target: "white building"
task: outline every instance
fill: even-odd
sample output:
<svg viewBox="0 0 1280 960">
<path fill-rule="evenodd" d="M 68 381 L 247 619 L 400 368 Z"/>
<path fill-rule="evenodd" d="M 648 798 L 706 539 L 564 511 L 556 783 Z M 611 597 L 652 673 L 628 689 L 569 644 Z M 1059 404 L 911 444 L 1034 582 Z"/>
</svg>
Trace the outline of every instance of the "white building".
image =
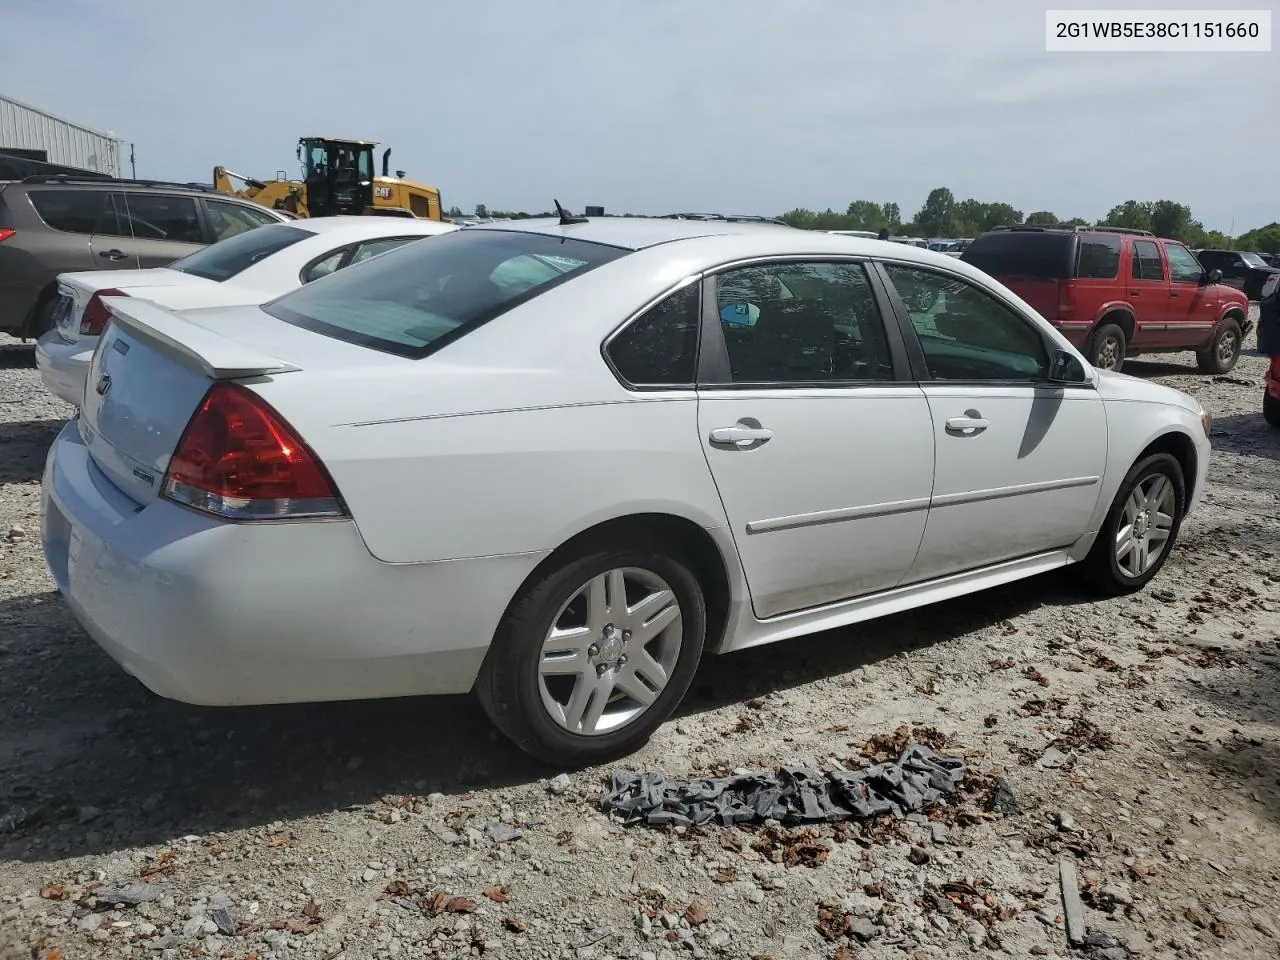
<svg viewBox="0 0 1280 960">
<path fill-rule="evenodd" d="M 110 133 L 98 132 L 0 94 L 0 153 L 117 176 L 122 176 L 120 140 Z"/>
</svg>

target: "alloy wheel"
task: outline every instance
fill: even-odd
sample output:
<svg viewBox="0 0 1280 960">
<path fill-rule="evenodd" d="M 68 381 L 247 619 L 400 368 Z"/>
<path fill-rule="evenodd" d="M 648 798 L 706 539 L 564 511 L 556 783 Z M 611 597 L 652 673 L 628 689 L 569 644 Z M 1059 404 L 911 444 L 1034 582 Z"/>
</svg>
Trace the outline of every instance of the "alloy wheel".
<svg viewBox="0 0 1280 960">
<path fill-rule="evenodd" d="M 1125 503 L 1115 540 L 1115 558 L 1121 573 L 1131 579 L 1138 579 L 1157 563 L 1167 547 L 1174 523 L 1176 507 L 1174 485 L 1164 473 L 1156 473 L 1146 478 L 1136 485 Z"/>
<path fill-rule="evenodd" d="M 1217 357 L 1221 364 L 1225 365 L 1230 363 L 1234 359 L 1238 347 L 1238 343 L 1236 335 L 1231 329 L 1223 332 L 1219 339 L 1217 349 Z"/>
</svg>

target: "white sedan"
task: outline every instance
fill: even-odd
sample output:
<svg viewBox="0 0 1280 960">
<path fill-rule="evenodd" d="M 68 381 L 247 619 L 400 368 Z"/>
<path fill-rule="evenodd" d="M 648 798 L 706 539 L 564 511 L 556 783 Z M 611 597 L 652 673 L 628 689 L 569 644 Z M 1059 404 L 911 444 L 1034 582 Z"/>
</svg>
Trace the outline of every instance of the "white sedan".
<svg viewBox="0 0 1280 960">
<path fill-rule="evenodd" d="M 179 313 L 136 299 L 106 299 L 113 320 L 95 357 L 82 409 L 53 442 L 43 482 L 43 548 L 58 586 L 87 632 L 127 671 L 159 695 L 200 704 L 259 704 L 476 691 L 497 726 L 528 752 L 560 765 L 598 762 L 636 748 L 678 705 L 701 658 L 855 623 L 1076 564 L 1103 593 L 1137 591 L 1159 571 L 1204 487 L 1210 457 L 1209 416 L 1191 396 L 1135 378 L 1095 370 L 1030 306 L 969 264 L 908 246 L 741 222 L 569 218 L 478 226 L 390 252 L 257 307 Z"/>
<path fill-rule="evenodd" d="M 36 362 L 46 389 L 75 406 L 81 403 L 87 370 L 99 336 L 109 317 L 102 300 L 112 296 L 140 297 L 173 308 L 259 304 L 344 267 L 415 240 L 457 229 L 451 225 L 409 218 L 343 216 L 295 220 L 287 224 L 270 225 L 236 234 L 161 268 L 67 273 L 58 276 L 59 297 L 53 313 L 54 327 L 37 341 Z"/>
</svg>

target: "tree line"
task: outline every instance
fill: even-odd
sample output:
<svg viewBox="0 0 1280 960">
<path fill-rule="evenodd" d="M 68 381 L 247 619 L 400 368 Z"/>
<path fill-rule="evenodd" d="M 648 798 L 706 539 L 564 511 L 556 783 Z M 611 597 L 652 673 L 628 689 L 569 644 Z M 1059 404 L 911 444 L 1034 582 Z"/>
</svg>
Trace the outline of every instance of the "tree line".
<svg viewBox="0 0 1280 960">
<path fill-rule="evenodd" d="M 914 216 L 904 222 L 898 203 L 854 199 L 843 213 L 830 209 L 821 212 L 798 207 L 778 216 L 789 225 L 803 229 L 888 231 L 893 236 L 960 238 L 976 236 L 995 227 L 1018 225 L 1054 227 L 1086 226 L 1091 222 L 1081 218 L 1063 218 L 1046 209 L 1025 213 L 1009 204 L 966 199 L 957 201 L 949 187 L 934 188 Z M 1112 207 L 1098 225 L 1148 230 L 1159 236 L 1179 240 L 1193 248 L 1221 248 L 1280 253 L 1280 221 L 1259 227 L 1233 238 L 1215 230 L 1207 230 L 1193 216 L 1189 206 L 1168 200 L 1144 201 L 1129 200 Z M 483 204 L 476 204 L 475 216 L 482 218 L 523 219 L 555 215 L 550 212 L 535 213 L 490 210 Z M 449 209 L 449 217 L 466 217 L 458 207 Z"/>
</svg>

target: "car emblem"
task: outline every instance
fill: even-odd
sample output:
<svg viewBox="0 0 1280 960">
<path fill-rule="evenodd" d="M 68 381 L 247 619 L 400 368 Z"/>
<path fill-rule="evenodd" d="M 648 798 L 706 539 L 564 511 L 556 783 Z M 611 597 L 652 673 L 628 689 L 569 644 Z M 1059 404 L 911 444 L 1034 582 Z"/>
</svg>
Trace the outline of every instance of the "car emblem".
<svg viewBox="0 0 1280 960">
<path fill-rule="evenodd" d="M 105 396 L 111 385 L 111 376 L 105 374 L 100 377 L 95 387 L 96 393 L 100 396 Z"/>
</svg>

